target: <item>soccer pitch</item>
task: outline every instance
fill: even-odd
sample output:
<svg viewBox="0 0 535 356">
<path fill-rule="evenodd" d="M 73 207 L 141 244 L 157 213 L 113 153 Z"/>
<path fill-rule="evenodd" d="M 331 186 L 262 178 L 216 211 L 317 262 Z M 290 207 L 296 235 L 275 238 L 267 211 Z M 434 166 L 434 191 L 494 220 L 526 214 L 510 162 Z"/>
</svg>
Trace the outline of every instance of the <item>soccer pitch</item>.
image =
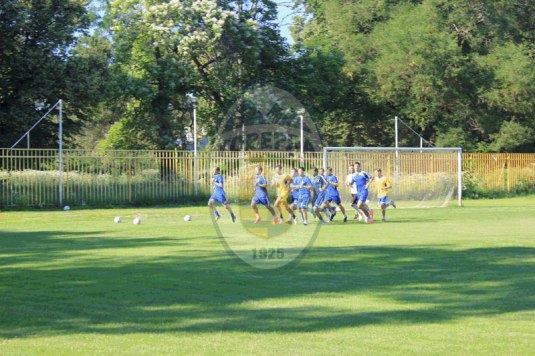
<svg viewBox="0 0 535 356">
<path fill-rule="evenodd" d="M 508 199 L 465 201 L 465 206 L 433 209 L 388 209 L 387 224 L 360 225 L 351 219 L 344 225 L 339 215 L 334 223 L 321 228 L 313 246 L 299 264 L 284 272 L 253 273 L 228 254 L 217 236 L 206 207 L 157 208 L 15 212 L 0 212 L 0 354 L 7 354 L 255 354 L 509 354 L 533 354 L 535 345 L 535 196 Z M 230 225 L 230 218 L 224 209 L 219 210 L 225 214 L 219 224 Z M 142 220 L 141 225 L 132 225 L 132 219 L 138 215 Z M 112 223 L 115 215 L 124 218 L 121 224 Z M 318 222 L 311 220 L 311 225 L 296 227 L 309 230 Z M 193 215 L 191 223 L 183 220 L 185 214 Z"/>
</svg>

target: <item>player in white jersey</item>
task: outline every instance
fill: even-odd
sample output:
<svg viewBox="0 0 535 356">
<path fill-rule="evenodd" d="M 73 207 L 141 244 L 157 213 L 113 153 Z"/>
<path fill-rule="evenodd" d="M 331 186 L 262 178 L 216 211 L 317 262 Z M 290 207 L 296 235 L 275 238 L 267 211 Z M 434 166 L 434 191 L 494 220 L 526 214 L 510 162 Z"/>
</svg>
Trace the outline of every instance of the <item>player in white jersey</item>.
<svg viewBox="0 0 535 356">
<path fill-rule="evenodd" d="M 353 164 L 348 165 L 348 174 L 346 178 L 346 185 L 350 188 L 351 200 L 350 205 L 356 207 L 358 190 L 357 189 L 356 183 L 354 181 L 355 169 Z M 364 215 L 360 209 L 356 208 L 357 215 L 354 216 L 356 220 L 358 216 L 358 220 L 361 221 L 364 216 Z"/>
</svg>

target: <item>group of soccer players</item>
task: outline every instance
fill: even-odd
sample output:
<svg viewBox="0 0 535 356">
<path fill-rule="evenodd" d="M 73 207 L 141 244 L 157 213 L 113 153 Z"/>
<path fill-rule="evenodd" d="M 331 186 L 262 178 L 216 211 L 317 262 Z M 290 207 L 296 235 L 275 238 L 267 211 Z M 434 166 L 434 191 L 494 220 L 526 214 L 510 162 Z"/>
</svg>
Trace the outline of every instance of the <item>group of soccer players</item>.
<svg viewBox="0 0 535 356">
<path fill-rule="evenodd" d="M 257 206 L 263 204 L 273 217 L 272 224 L 293 223 L 298 224 L 297 213 L 304 225 L 308 225 L 308 212 L 318 218 L 321 224 L 332 221 L 337 212 L 336 207 L 343 213 L 343 222 L 347 222 L 347 216 L 345 208 L 342 204 L 339 189 L 339 182 L 331 167 L 327 167 L 326 174 L 323 168 L 319 169 L 315 168 L 311 171 L 312 179 L 306 175 L 304 168 L 292 168 L 289 174 L 284 174 L 282 166 L 278 165 L 272 183 L 276 187 L 277 195 L 274 205 L 277 211 L 270 205 L 268 193 L 268 181 L 263 175 L 263 169 L 260 165 L 255 168 L 255 193 L 251 201 L 251 207 L 256 215 L 255 224 L 259 223 L 262 219 Z M 345 182 L 351 193 L 351 200 L 350 204 L 356 211 L 355 217 L 369 224 L 373 223 L 373 210 L 367 205 L 368 191 L 369 186 L 374 183 L 378 199 L 378 203 L 382 213 L 382 221 L 386 222 L 386 209 L 390 206 L 396 207 L 394 201 L 388 199 L 388 192 L 392 187 L 389 179 L 382 174 L 382 170 L 377 168 L 373 177 L 363 170 L 360 163 L 349 164 L 349 171 Z M 220 173 L 219 167 L 214 167 L 212 180 L 214 187 L 213 193 L 208 202 L 208 206 L 212 209 L 216 221 L 220 219 L 220 214 L 213 202 L 219 202 L 229 211 L 233 222 L 235 223 L 236 217 L 225 196 L 223 178 Z M 283 208 L 288 214 L 288 218 L 285 222 Z M 324 213 L 326 219 L 322 218 Z"/>
</svg>

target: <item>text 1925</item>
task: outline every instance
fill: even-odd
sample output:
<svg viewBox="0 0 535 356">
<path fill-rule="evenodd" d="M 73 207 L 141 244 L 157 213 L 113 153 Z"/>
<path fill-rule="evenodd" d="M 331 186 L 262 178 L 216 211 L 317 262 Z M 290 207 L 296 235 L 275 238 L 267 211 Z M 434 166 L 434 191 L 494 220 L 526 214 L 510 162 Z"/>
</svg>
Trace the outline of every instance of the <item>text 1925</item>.
<svg viewBox="0 0 535 356">
<path fill-rule="evenodd" d="M 253 259 L 283 259 L 285 255 L 284 253 L 284 249 L 282 248 L 263 248 L 257 249 L 255 248 L 252 250 L 253 254 Z"/>
</svg>

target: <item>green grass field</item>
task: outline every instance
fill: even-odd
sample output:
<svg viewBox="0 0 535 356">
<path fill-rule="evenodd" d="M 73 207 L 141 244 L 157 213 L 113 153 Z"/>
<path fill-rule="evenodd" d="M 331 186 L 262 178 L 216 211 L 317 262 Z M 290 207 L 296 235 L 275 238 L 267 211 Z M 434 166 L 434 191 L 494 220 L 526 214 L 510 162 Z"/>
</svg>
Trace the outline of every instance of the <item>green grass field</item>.
<svg viewBox="0 0 535 356">
<path fill-rule="evenodd" d="M 280 274 L 275 270 L 258 275 L 228 254 L 216 235 L 206 207 L 102 210 L 78 210 L 50 212 L 0 212 L 0 354 L 147 354 L 162 353 L 185 354 L 364 354 L 534 354 L 535 343 L 535 196 L 502 200 L 466 201 L 463 208 L 389 210 L 389 223 L 369 225 L 337 222 L 321 228 L 314 245 L 300 263 Z M 233 228 L 226 214 L 220 223 L 224 228 Z M 130 223 L 135 215 L 143 217 L 141 226 Z M 123 224 L 113 224 L 113 217 L 123 216 Z M 185 213 L 193 216 L 193 222 L 183 222 Z"/>
</svg>

